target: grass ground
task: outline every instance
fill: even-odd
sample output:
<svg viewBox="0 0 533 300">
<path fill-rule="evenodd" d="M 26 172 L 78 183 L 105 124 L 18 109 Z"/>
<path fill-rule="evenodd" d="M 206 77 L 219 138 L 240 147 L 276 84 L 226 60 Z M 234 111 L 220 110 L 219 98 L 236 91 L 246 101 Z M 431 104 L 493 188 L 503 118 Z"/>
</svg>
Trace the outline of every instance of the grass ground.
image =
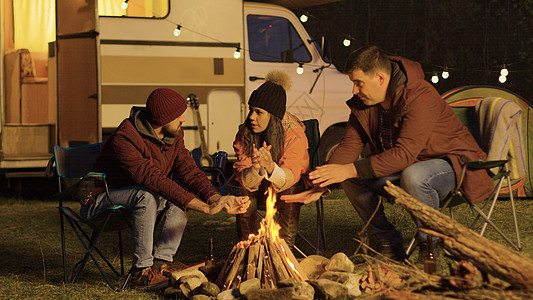
<svg viewBox="0 0 533 300">
<path fill-rule="evenodd" d="M 62 283 L 62 271 L 59 217 L 55 202 L 51 200 L 32 200 L 2 197 L 0 203 L 0 299 L 123 299 L 158 299 L 157 294 L 127 289 L 124 293 L 115 293 L 108 288 L 93 263 L 89 263 L 76 284 L 66 285 Z M 203 261 L 208 251 L 208 239 L 212 237 L 214 241 L 214 254 L 217 259 L 224 259 L 237 241 L 234 217 L 223 213 L 213 216 L 209 216 L 192 212 L 182 243 L 175 258 L 179 262 L 190 265 Z M 327 248 L 323 255 L 329 257 L 335 253 L 342 252 L 352 256 L 358 244 L 354 241 L 363 224 L 341 191 L 335 191 L 324 201 Z M 529 200 L 518 200 L 517 207 L 523 248 L 522 255 L 533 257 L 533 203 Z M 403 209 L 386 203 L 386 212 L 390 220 L 403 233 L 406 244 L 415 231 L 415 227 L 409 216 Z M 303 206 L 300 224 L 301 231 L 313 241 L 315 234 L 315 205 Z M 67 228 L 67 241 L 68 263 L 72 264 L 83 255 L 83 249 L 71 229 Z M 109 257 L 113 258 L 114 265 L 119 266 L 117 235 L 109 233 L 103 237 L 101 247 Z M 512 220 L 503 215 L 510 213 L 508 202 L 505 201 L 496 208 L 494 219 L 508 234 L 512 232 Z M 464 205 L 455 212 L 456 217 L 462 224 L 468 224 L 473 218 L 468 207 Z M 485 236 L 503 243 L 502 239 L 492 230 L 488 230 Z M 296 243 L 307 253 L 313 253 L 299 238 Z M 125 248 L 130 250 L 129 235 L 124 235 Z M 130 266 L 129 250 L 126 250 L 126 269 Z M 120 284 L 120 279 L 115 279 L 116 283 Z"/>
</svg>

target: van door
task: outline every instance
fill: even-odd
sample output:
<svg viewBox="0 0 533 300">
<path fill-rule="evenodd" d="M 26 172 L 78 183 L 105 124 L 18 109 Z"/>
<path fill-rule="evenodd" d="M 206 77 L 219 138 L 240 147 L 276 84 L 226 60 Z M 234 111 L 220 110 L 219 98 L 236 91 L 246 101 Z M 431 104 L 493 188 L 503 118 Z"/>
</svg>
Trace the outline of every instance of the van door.
<svg viewBox="0 0 533 300">
<path fill-rule="evenodd" d="M 246 102 L 252 92 L 264 82 L 265 75 L 271 70 L 283 70 L 291 77 L 292 85 L 287 94 L 287 111 L 296 115 L 302 120 L 313 118 L 320 120 L 323 114 L 324 98 L 324 76 L 318 77 L 316 72 L 323 63 L 314 45 L 297 19 L 290 11 L 278 6 L 256 3 L 245 3 L 245 45 L 247 45 L 245 61 L 246 73 L 245 83 L 246 87 Z M 297 74 L 297 69 L 300 64 L 303 68 L 303 74 Z"/>
<path fill-rule="evenodd" d="M 56 39 L 57 70 L 58 142 L 61 146 L 67 147 L 98 142 L 101 138 L 99 122 L 99 97 L 98 51 L 99 45 L 97 15 L 96 0 L 57 0 L 56 7 L 56 22 L 57 26 Z"/>
</svg>

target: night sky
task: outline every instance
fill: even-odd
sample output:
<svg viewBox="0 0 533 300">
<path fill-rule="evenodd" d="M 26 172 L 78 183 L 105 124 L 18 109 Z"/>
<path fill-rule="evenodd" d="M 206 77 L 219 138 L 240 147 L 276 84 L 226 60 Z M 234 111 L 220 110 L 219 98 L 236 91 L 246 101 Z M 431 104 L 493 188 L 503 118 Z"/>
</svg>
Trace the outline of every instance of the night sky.
<svg viewBox="0 0 533 300">
<path fill-rule="evenodd" d="M 303 24 L 316 41 L 320 41 L 320 36 L 325 36 L 332 60 L 341 71 L 348 53 L 364 45 L 376 45 L 392 55 L 398 55 L 420 62 L 429 81 L 434 72 L 440 73 L 447 67 L 451 76 L 445 81 L 440 77 L 438 83 L 434 85 L 438 91 L 442 93 L 459 86 L 470 85 L 490 85 L 505 88 L 533 102 L 533 0 L 512 1 L 494 0 L 477 1 L 451 0 L 364 0 L 346 0 L 302 10 L 293 10 L 298 16 L 305 11 L 309 16 L 309 21 Z M 501 84 L 498 80 L 503 63 L 509 70 L 506 83 Z M 345 47 L 342 42 L 346 37 L 352 41 L 350 47 Z"/>
</svg>

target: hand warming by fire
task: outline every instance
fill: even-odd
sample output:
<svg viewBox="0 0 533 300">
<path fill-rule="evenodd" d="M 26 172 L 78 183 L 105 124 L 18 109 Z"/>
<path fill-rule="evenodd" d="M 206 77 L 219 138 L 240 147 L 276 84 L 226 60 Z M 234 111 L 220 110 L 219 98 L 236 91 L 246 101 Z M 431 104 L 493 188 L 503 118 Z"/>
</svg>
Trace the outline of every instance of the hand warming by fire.
<svg viewBox="0 0 533 300">
<path fill-rule="evenodd" d="M 254 278 L 258 278 L 261 282 L 261 288 L 275 288 L 278 282 L 288 278 L 292 278 L 303 281 L 308 279 L 304 272 L 300 269 L 298 262 L 284 240 L 279 237 L 279 233 L 280 225 L 275 221 L 274 217 L 276 213 L 275 202 L 276 204 L 276 195 L 269 186 L 266 204 L 266 216 L 261 221 L 261 225 L 257 235 L 251 234 L 247 240 L 239 242 L 232 250 L 217 279 L 217 284 L 224 290 L 235 288 L 239 286 L 241 282 Z"/>
</svg>

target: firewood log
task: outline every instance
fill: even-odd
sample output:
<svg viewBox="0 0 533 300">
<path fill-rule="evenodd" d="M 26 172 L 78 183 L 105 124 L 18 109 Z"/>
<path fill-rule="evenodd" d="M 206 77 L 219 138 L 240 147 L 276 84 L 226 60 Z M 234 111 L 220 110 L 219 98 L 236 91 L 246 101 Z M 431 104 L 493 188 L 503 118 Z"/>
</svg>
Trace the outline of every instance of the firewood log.
<svg viewBox="0 0 533 300">
<path fill-rule="evenodd" d="M 492 275 L 509 283 L 516 288 L 529 288 L 533 287 L 533 260 L 512 249 L 506 247 L 498 243 L 481 236 L 476 232 L 460 224 L 451 218 L 428 206 L 422 203 L 410 195 L 402 189 L 388 182 L 384 189 L 395 198 L 395 202 L 401 205 L 411 214 L 422 221 L 428 229 L 419 229 L 430 234 L 441 238 L 441 246 L 453 255 L 463 259 L 471 261 L 476 267 Z"/>
</svg>

